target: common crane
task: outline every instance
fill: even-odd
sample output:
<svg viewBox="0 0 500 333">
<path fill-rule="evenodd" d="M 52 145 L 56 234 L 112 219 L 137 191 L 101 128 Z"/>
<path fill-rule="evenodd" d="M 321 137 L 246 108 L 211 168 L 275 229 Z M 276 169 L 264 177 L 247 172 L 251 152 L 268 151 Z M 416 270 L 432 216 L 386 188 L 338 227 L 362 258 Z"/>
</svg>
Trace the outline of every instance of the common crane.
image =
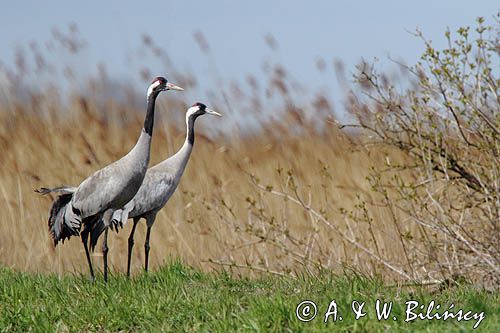
<svg viewBox="0 0 500 333">
<path fill-rule="evenodd" d="M 135 195 L 143 182 L 149 162 L 154 120 L 155 102 L 160 92 L 168 90 L 184 90 L 169 82 L 164 77 L 156 77 L 150 85 L 147 91 L 147 110 L 142 131 L 136 144 L 124 157 L 97 171 L 87 178 L 77 187 L 42 188 L 36 191 L 42 194 L 53 192 L 59 193 L 57 199 L 53 202 L 48 222 L 50 232 L 55 246 L 61 241 L 80 234 L 80 230 L 82 226 L 81 239 L 83 243 L 92 279 L 95 279 L 88 247 L 88 238 L 94 224 L 103 222 L 104 238 L 102 248 L 104 264 L 104 280 L 107 281 L 108 272 L 107 257 L 108 250 L 107 241 L 108 227 L 110 223 L 113 211 L 123 208 Z"/>
<path fill-rule="evenodd" d="M 200 116 L 207 114 L 221 116 L 219 113 L 208 108 L 203 103 L 195 103 L 186 111 L 186 124 L 187 130 L 185 142 L 177 153 L 160 163 L 148 169 L 143 182 L 139 190 L 133 199 L 122 209 L 114 210 L 112 217 L 113 225 L 119 225 L 123 226 L 129 218 L 133 218 L 133 226 L 128 241 L 127 276 L 130 276 L 131 260 L 131 256 L 134 243 L 133 239 L 137 224 L 141 218 L 145 218 L 147 225 L 147 230 L 144 248 L 145 248 L 145 271 L 148 272 L 148 263 L 150 246 L 149 241 L 152 227 L 155 221 L 158 211 L 163 208 L 174 192 L 178 185 L 185 169 L 193 148 L 195 135 L 194 130 L 195 120 Z M 91 247 L 95 247 L 97 240 L 102 232 L 105 228 L 105 223 L 101 220 L 99 224 L 93 225 L 90 237 L 90 241 Z"/>
</svg>

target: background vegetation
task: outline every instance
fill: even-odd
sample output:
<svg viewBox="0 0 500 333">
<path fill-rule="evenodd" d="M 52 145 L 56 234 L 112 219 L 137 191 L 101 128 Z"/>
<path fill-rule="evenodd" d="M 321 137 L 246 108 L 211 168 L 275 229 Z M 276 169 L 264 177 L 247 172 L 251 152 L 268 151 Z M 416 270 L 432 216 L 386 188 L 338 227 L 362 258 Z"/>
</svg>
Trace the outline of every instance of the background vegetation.
<svg viewBox="0 0 500 333">
<path fill-rule="evenodd" d="M 385 283 L 436 285 L 436 291 L 470 282 L 494 290 L 499 285 L 500 129 L 499 62 L 500 32 L 498 19 L 487 24 L 480 18 L 474 27 L 445 33 L 449 43 L 444 50 L 437 50 L 417 31 L 424 47 L 422 60 L 414 66 L 394 63 L 400 74 L 379 72 L 376 64 L 360 63 L 351 81 L 339 62 L 333 66 L 347 94 L 344 103 L 350 117 L 339 118 L 328 94 L 307 91 L 280 65 L 267 63 L 265 80 L 250 76 L 245 81 L 220 85 L 218 90 L 210 92 L 210 100 L 204 102 L 225 114 L 225 120 L 201 118 L 193 155 L 177 192 L 159 214 L 152 237 L 151 265 L 156 269 L 167 257 L 179 257 L 181 261 L 203 271 L 225 268 L 229 272 L 253 276 L 266 273 L 283 276 L 283 280 L 273 280 L 268 276 L 251 287 L 252 292 L 262 284 L 275 289 L 272 300 L 252 299 L 242 310 L 257 311 L 248 319 L 239 322 L 238 314 L 218 311 L 228 317 L 219 324 L 264 327 L 271 321 L 262 309 L 279 307 L 287 313 L 277 321 L 284 327 L 298 327 L 288 317 L 288 294 L 295 302 L 298 296 L 290 291 L 300 285 L 310 284 L 324 270 L 339 273 L 354 272 L 365 277 L 351 283 L 371 284 L 371 280 Z M 81 284 L 90 299 L 93 292 L 103 292 L 103 286 L 87 286 L 83 278 L 65 276 L 68 272 L 87 272 L 82 245 L 76 238 L 54 250 L 46 225 L 51 198 L 38 196 L 32 190 L 43 186 L 80 183 L 89 173 L 115 160 L 132 148 L 142 125 L 144 100 L 127 85 L 107 78 L 105 68 L 100 68 L 97 77 L 81 80 L 76 78 L 70 67 L 58 68 L 33 45 L 29 54 L 18 53 L 16 68 L 0 68 L 4 85 L 0 94 L 0 263 L 20 271 L 53 272 L 50 276 L 13 273 L 3 269 L 0 279 L 3 279 L 3 302 L 29 302 L 30 296 L 22 290 L 60 294 L 64 300 Z M 184 111 L 193 101 L 185 101 L 181 94 L 167 93 L 159 99 L 151 163 L 156 163 L 175 152 L 184 140 Z M 233 284 L 246 291 L 248 280 L 233 281 L 227 275 L 207 276 L 179 265 L 163 269 L 148 280 L 142 275 L 135 280 L 137 286 L 169 278 L 172 274 L 189 282 L 179 281 L 189 288 L 203 285 L 200 280 L 224 289 Z M 5 327 L 30 325 L 29 320 L 49 326 L 51 314 L 71 312 L 74 307 L 94 308 L 90 300 L 71 299 L 64 312 L 61 304 L 38 319 L 36 312 L 30 319 L 22 314 L 3 317 Z M 195 77 L 171 69 L 166 52 L 145 35 L 144 46 L 165 63 L 169 78 L 187 89 L 196 87 Z M 117 274 L 125 269 L 126 242 L 131 224 L 110 240 L 110 263 Z M 54 34 L 54 41 L 67 55 L 76 54 L 84 47 L 75 27 Z M 59 322 L 74 329 L 100 329 L 105 319 L 107 327 L 114 330 L 123 327 L 109 312 L 93 321 Z M 23 79 L 33 72 L 40 77 L 63 77 L 66 85 L 33 85 Z M 182 318 L 155 322 L 156 327 L 197 329 L 195 326 L 182 326 Z M 139 245 L 133 258 L 133 270 L 139 272 L 142 266 L 143 252 Z M 239 297 L 226 296 L 218 306 L 228 310 Z M 213 312 L 202 314 L 199 328 L 220 328 L 206 324 Z M 211 52 L 202 35 L 195 36 L 208 58 Z M 140 73 L 145 87 L 153 75 L 146 68 Z M 320 297 L 329 284 L 320 284 L 310 291 Z M 348 283 L 343 277 L 335 280 L 337 293 Z M 135 244 L 143 242 L 145 228 L 139 228 Z M 381 286 L 375 281 L 367 295 L 375 295 Z M 111 294 L 103 304 L 122 301 Z M 126 282 L 119 277 L 112 283 L 121 288 Z M 311 276 L 309 280 L 295 280 L 289 276 Z M 100 267 L 99 249 L 93 261 Z M 319 62 L 318 69 L 327 71 L 325 63 Z M 2 311 L 21 307 L 3 305 Z M 144 320 L 154 319 L 146 309 Z M 50 310 L 54 304 L 38 304 Z M 497 304 L 491 299 L 480 305 Z M 132 291 L 119 297 L 134 297 Z M 192 297 L 205 299 L 202 293 Z"/>
<path fill-rule="evenodd" d="M 413 66 L 396 63 L 401 73 L 397 78 L 377 71 L 376 64 L 360 63 L 353 80 L 340 80 L 350 91 L 345 101 L 352 125 L 340 125 L 328 96 L 319 92 L 299 93 L 303 88 L 278 64 L 267 64 L 266 80 L 249 77 L 245 83 L 232 82 L 227 88 L 214 91 L 208 104 L 225 113 L 226 120 L 200 119 L 195 150 L 179 189 L 159 216 L 152 240 L 152 262 L 157 266 L 169 255 L 181 257 L 185 262 L 207 270 L 220 266 L 251 272 L 271 272 L 282 275 L 328 268 L 338 272 L 347 268 L 372 276 L 383 276 L 388 280 L 442 283 L 464 279 L 491 286 L 499 283 L 498 224 L 500 219 L 499 144 L 500 103 L 498 69 L 499 21 L 486 26 L 481 18 L 475 27 L 445 33 L 450 45 L 444 50 L 437 50 L 417 32 L 425 47 L 421 62 Z M 17 68 L 3 68 L 0 139 L 2 166 L 0 173 L 0 193 L 3 216 L 0 225 L 0 259 L 5 265 L 22 270 L 58 272 L 81 271 L 85 266 L 81 244 L 75 240 L 54 250 L 45 227 L 51 198 L 34 195 L 33 188 L 63 184 L 77 184 L 90 173 L 125 154 L 134 144 L 142 122 L 142 99 L 124 84 L 112 82 L 101 67 L 98 77 L 76 82 L 70 68 L 57 69 L 32 45 L 32 54 L 17 54 Z M 151 163 L 155 163 L 174 153 L 183 142 L 186 103 L 181 94 L 168 93 L 160 98 Z M 63 94 L 60 86 L 34 86 L 22 80 L 29 73 L 63 75 L 71 90 Z M 84 45 L 75 26 L 66 33 L 56 32 L 53 39 L 67 54 L 77 54 Z M 111 239 L 111 263 L 116 271 L 122 271 L 129 227 Z M 197 85 L 194 78 L 170 68 L 168 77 L 188 89 Z M 168 55 L 145 35 L 143 45 L 168 66 Z M 195 37 L 209 58 L 210 50 L 202 35 Z M 142 250 L 133 261 L 136 271 L 142 264 Z M 341 64 L 334 64 L 339 77 L 346 77 Z M 142 72 L 146 85 L 151 76 L 146 67 Z M 244 129 L 236 118 L 249 118 Z M 139 229 L 139 243 L 145 230 Z M 269 37 L 270 48 L 275 42 Z"/>
</svg>

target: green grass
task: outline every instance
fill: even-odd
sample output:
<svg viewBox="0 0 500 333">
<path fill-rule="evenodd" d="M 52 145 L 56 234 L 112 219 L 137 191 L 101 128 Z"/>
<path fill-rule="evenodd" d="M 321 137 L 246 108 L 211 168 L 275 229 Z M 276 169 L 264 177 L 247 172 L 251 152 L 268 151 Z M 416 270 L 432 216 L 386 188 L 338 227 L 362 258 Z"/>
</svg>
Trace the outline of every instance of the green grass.
<svg viewBox="0 0 500 333">
<path fill-rule="evenodd" d="M 260 332 L 343 331 L 373 332 L 390 330 L 395 331 L 448 331 L 461 332 L 470 331 L 475 321 L 434 321 L 421 320 L 405 323 L 405 302 L 412 299 L 427 303 L 434 300 L 446 310 L 450 303 L 455 303 L 455 309 L 460 308 L 476 312 L 485 311 L 485 318 L 476 331 L 500 332 L 500 294 L 474 290 L 471 286 L 461 286 L 448 289 L 442 292 L 432 293 L 420 286 L 411 290 L 384 286 L 380 281 L 352 275 L 344 276 L 325 274 L 315 277 L 286 278 L 271 276 L 259 279 L 235 278 L 225 273 L 205 274 L 175 261 L 156 272 L 141 274 L 130 281 L 122 275 L 112 275 L 108 284 L 103 283 L 101 276 L 94 284 L 85 276 L 67 275 L 61 278 L 54 275 L 33 274 L 16 272 L 0 267 L 0 331 L 37 331 L 41 332 L 64 331 L 147 331 L 208 332 L 256 331 Z M 318 316 L 309 323 L 300 322 L 295 315 L 295 307 L 303 299 L 313 300 L 318 306 Z M 376 299 L 395 302 L 391 316 L 396 315 L 397 320 L 378 321 L 375 317 L 374 303 Z M 325 310 L 332 299 L 336 299 L 343 321 L 323 323 Z M 356 321 L 350 307 L 352 300 L 366 301 L 365 309 L 367 316 Z"/>
</svg>

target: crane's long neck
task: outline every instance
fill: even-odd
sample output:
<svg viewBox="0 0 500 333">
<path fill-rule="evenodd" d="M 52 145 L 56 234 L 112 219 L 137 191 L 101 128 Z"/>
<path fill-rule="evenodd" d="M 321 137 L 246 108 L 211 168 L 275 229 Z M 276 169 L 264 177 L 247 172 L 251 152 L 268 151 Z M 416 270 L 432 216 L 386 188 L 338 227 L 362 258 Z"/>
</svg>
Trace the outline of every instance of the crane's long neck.
<svg viewBox="0 0 500 333">
<path fill-rule="evenodd" d="M 188 115 L 186 118 L 186 128 L 187 126 L 186 133 L 186 137 L 185 144 L 189 145 L 192 147 L 194 144 L 195 135 L 194 130 L 194 124 L 197 117 L 196 115 Z"/>
<path fill-rule="evenodd" d="M 191 152 L 193 148 L 195 138 L 194 127 L 195 121 L 197 117 L 196 115 L 189 115 L 187 116 L 186 117 L 186 138 L 184 143 L 179 152 L 182 152 L 182 159 L 184 160 L 183 165 L 187 164 L 187 160 L 189 159 Z"/>
<path fill-rule="evenodd" d="M 159 93 L 155 92 L 148 96 L 147 105 L 147 110 L 144 122 L 143 130 L 151 137 L 153 132 L 154 122 L 155 105 L 156 99 Z"/>
<path fill-rule="evenodd" d="M 152 138 L 154 121 L 155 105 L 156 99 L 159 93 L 160 92 L 156 92 L 149 95 L 147 101 L 147 110 L 144 122 L 144 125 L 139 138 L 136 144 L 129 154 L 130 157 L 135 160 L 136 165 L 140 170 L 145 172 L 149 163 L 150 155 L 150 150 Z"/>
<path fill-rule="evenodd" d="M 194 124 L 197 117 L 196 115 L 188 115 L 186 118 L 186 137 L 184 143 L 177 153 L 170 158 L 164 161 L 166 162 L 168 161 L 173 162 L 176 167 L 176 172 L 181 176 L 186 166 L 191 154 L 193 148 L 194 142 Z"/>
</svg>

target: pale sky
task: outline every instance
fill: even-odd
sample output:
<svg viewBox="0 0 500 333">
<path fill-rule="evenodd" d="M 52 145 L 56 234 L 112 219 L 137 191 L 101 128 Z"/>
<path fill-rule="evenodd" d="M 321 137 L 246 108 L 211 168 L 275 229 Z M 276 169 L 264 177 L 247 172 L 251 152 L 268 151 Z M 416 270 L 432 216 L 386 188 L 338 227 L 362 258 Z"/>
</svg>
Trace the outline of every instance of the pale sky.
<svg viewBox="0 0 500 333">
<path fill-rule="evenodd" d="M 25 0 L 21 1 L 4 1 L 0 15 L 0 62 L 9 66 L 13 64 L 15 47 L 26 46 L 32 41 L 37 41 L 42 45 L 49 40 L 53 27 L 64 31 L 71 22 L 76 23 L 82 37 L 88 44 L 84 52 L 71 62 L 77 72 L 82 74 L 95 72 L 96 64 L 100 62 L 105 64 L 110 76 L 131 81 L 135 87 L 142 90 L 143 83 L 138 80 L 138 71 L 145 63 L 155 75 L 165 73 L 165 66 L 141 53 L 141 36 L 145 33 L 151 35 L 156 43 L 165 48 L 176 68 L 192 72 L 202 84 L 201 90 L 213 84 L 210 62 L 200 50 L 193 37 L 194 32 L 202 31 L 210 44 L 217 67 L 224 78 L 242 79 L 250 73 L 258 77 L 262 71 L 262 63 L 266 60 L 279 61 L 292 71 L 294 78 L 314 87 L 330 87 L 336 79 L 332 70 L 326 75 L 319 74 L 315 66 L 316 58 L 322 57 L 330 68 L 334 58 L 344 61 L 349 71 L 362 57 L 369 60 L 378 57 L 384 61 L 389 56 L 414 64 L 423 49 L 421 43 L 408 33 L 418 27 L 438 45 L 443 45 L 443 32 L 448 26 L 453 30 L 462 25 L 473 25 L 477 15 L 491 18 L 500 7 L 498 1 L 442 0 L 399 1 L 393 0 L 363 1 L 350 0 L 330 1 L 245 1 L 213 0 L 209 1 L 169 0 L 148 2 L 138 1 L 64 1 L 60 0 L 46 1 Z M 275 54 L 267 46 L 263 37 L 272 33 L 280 46 Z M 193 96 L 204 92 L 192 91 Z M 67 59 L 59 59 L 63 64 Z"/>
</svg>

